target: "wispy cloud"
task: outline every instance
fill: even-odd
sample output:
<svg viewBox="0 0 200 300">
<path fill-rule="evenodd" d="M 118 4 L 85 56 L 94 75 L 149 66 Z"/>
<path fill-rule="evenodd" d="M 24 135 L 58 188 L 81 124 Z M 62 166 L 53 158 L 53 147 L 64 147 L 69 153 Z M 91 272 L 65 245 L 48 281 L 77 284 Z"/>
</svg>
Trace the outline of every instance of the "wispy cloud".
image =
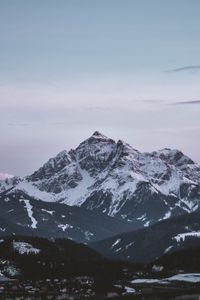
<svg viewBox="0 0 200 300">
<path fill-rule="evenodd" d="M 190 101 L 180 101 L 172 103 L 172 105 L 199 105 L 200 104 L 200 100 L 192 100 Z"/>
<path fill-rule="evenodd" d="M 10 126 L 17 127 L 15 126 L 25 127 L 30 125 L 30 123 L 26 123 L 16 122 L 10 122 L 6 124 L 9 126 Z"/>
<path fill-rule="evenodd" d="M 185 66 L 173 69 L 166 71 L 168 73 L 174 73 L 188 71 L 199 71 L 200 69 L 200 65 L 188 65 L 190 66 Z"/>
</svg>

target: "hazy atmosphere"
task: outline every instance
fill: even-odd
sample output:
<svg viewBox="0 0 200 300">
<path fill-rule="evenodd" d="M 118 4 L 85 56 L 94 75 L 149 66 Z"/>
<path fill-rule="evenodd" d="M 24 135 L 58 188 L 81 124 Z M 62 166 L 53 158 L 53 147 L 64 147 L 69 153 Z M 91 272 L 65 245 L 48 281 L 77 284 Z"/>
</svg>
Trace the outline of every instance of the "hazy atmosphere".
<svg viewBox="0 0 200 300">
<path fill-rule="evenodd" d="M 0 159 L 0 172 L 22 175 L 30 173 L 41 166 L 46 160 L 64 149 L 71 149 L 87 138 L 96 130 L 114 139 L 122 139 L 141 151 L 151 151 L 166 147 L 177 148 L 200 163 L 200 117 L 200 57 L 200 20 L 199 16 L 200 0 L 139 0 L 127 0 L 123 1 L 113 0 L 90 0 L 44 1 L 9 0 L 0 2 L 0 124 L 1 136 Z"/>
</svg>

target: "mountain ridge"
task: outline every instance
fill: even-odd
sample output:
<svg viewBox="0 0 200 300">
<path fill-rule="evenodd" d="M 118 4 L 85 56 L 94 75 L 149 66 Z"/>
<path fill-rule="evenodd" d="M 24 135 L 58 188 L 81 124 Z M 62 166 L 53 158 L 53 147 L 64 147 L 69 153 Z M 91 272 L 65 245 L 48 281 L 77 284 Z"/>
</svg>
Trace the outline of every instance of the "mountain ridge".
<svg viewBox="0 0 200 300">
<path fill-rule="evenodd" d="M 63 150 L 54 157 L 49 159 L 44 165 L 32 174 L 22 178 L 14 177 L 0 182 L 0 189 L 1 193 L 5 192 L 9 195 L 14 193 L 23 192 L 36 200 L 61 203 L 71 206 L 77 206 L 82 207 L 87 210 L 104 214 L 114 218 L 119 218 L 133 223 L 133 228 L 146 227 L 161 220 L 187 213 L 198 211 L 200 207 L 200 166 L 187 156 L 180 151 L 167 148 L 149 153 L 147 152 L 141 153 L 125 142 L 121 140 L 115 141 L 97 131 L 76 148 L 69 151 Z"/>
<path fill-rule="evenodd" d="M 88 245 L 103 255 L 111 259 L 142 263 L 149 263 L 165 255 L 171 254 L 177 251 L 191 249 L 196 247 L 200 247 L 200 212 L 192 212 L 194 213 L 179 216 L 160 221 L 148 227 L 119 234 L 110 238 L 92 243 Z"/>
</svg>

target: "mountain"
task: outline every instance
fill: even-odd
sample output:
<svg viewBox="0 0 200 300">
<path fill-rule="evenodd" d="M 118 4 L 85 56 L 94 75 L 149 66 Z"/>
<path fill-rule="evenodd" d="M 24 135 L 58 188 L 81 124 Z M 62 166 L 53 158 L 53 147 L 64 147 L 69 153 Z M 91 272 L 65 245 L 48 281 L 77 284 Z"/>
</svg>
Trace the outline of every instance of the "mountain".
<svg viewBox="0 0 200 300">
<path fill-rule="evenodd" d="M 11 191 L 13 190 L 9 190 L 0 194 L 0 236 L 15 235 L 22 235 L 41 236 L 49 238 L 53 237 L 56 238 L 68 238 L 79 242 L 86 243 L 106 238 L 121 232 L 132 230 L 132 223 L 116 218 L 114 219 L 106 215 L 74 206 L 70 206 L 61 203 L 47 202 L 36 200 L 24 192 L 19 190 Z"/>
<path fill-rule="evenodd" d="M 187 156 L 178 150 L 165 149 L 148 153 L 142 153 L 136 150 L 126 143 L 120 140 L 116 142 L 113 139 L 109 138 L 98 132 L 94 132 L 94 134 L 79 145 L 76 149 L 68 151 L 64 150 L 55 157 L 48 160 L 41 168 L 30 175 L 23 178 L 14 177 L 0 182 L 0 188 L 1 194 L 5 192 L 8 198 L 10 194 L 15 198 L 19 200 L 19 195 L 23 193 L 32 199 L 32 204 L 34 208 L 38 200 L 48 203 L 56 204 L 64 204 L 73 207 L 75 206 L 95 214 L 112 217 L 113 222 L 120 219 L 132 224 L 132 229 L 136 229 L 146 227 L 161 220 L 196 211 L 198 211 L 200 206 L 200 166 Z"/>
<path fill-rule="evenodd" d="M 123 260 L 142 263 L 149 263 L 162 256 L 165 254 L 170 254 L 179 250 L 190 249 L 196 247 L 200 247 L 200 212 L 194 212 L 194 213 L 183 215 L 165 220 L 159 222 L 147 228 L 142 229 L 117 235 L 108 239 L 94 243 L 89 244 L 92 248 L 98 251 L 103 255 L 112 259 Z"/>
</svg>

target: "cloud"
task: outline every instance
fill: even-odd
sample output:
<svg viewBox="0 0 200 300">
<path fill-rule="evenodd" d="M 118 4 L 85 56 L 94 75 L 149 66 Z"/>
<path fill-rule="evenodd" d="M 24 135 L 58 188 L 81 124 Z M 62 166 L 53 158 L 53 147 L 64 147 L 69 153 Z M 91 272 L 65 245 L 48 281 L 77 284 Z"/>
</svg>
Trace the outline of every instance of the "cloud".
<svg viewBox="0 0 200 300">
<path fill-rule="evenodd" d="M 200 69 L 200 65 L 189 65 L 191 66 L 186 66 L 173 69 L 166 71 L 168 73 L 174 73 L 186 71 L 199 71 Z"/>
<path fill-rule="evenodd" d="M 0 181 L 3 180 L 7 179 L 8 178 L 12 178 L 13 176 L 13 175 L 6 173 L 0 173 Z"/>
<path fill-rule="evenodd" d="M 181 101 L 172 103 L 172 105 L 196 105 L 200 104 L 200 100 L 192 100 L 190 101 Z"/>
</svg>

